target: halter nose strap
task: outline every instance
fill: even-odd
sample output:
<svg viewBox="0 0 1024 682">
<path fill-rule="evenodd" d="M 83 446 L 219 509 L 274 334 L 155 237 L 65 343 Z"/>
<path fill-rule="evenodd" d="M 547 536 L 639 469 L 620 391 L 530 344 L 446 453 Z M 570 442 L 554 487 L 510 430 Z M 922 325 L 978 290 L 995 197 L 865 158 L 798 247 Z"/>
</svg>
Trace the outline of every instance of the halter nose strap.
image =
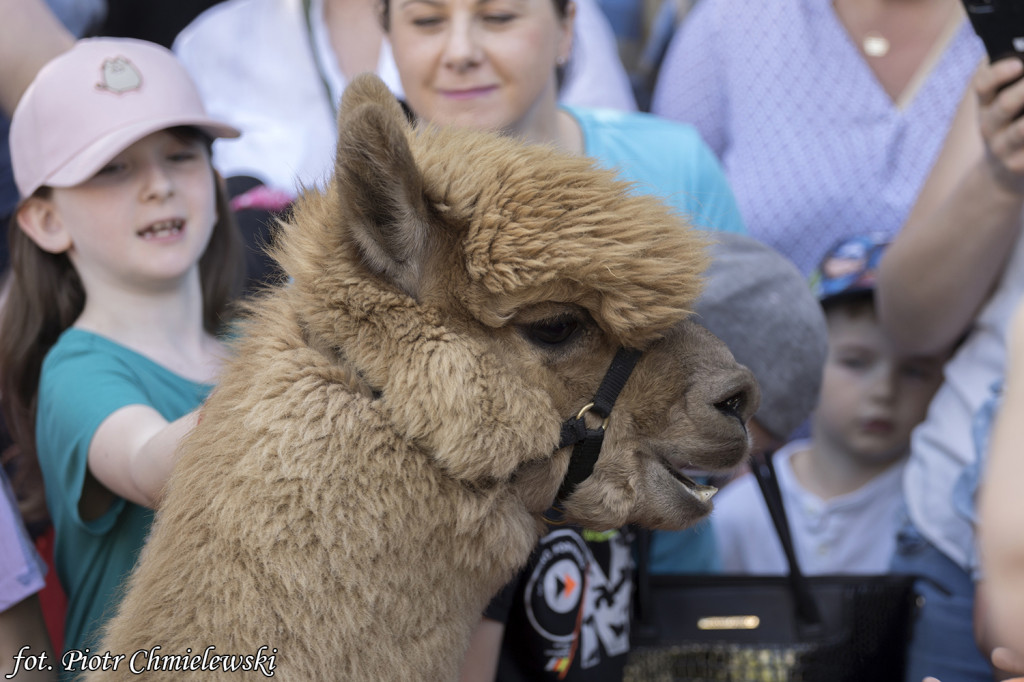
<svg viewBox="0 0 1024 682">
<path fill-rule="evenodd" d="M 561 484 L 556 500 L 563 501 L 574 491 L 576 487 L 592 474 L 601 450 L 604 435 L 612 407 L 642 354 L 640 350 L 619 348 L 592 402 L 583 408 L 575 418 L 567 419 L 562 425 L 559 448 L 574 446 L 566 475 Z M 601 426 L 595 429 L 588 429 L 584 418 L 589 411 L 603 419 Z"/>
</svg>

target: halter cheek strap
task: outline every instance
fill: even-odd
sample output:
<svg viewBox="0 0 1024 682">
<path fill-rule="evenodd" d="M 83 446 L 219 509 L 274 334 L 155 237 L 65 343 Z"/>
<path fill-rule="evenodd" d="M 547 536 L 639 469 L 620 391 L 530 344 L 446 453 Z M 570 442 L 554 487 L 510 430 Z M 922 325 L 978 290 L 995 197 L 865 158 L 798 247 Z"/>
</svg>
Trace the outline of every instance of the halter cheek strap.
<svg viewBox="0 0 1024 682">
<path fill-rule="evenodd" d="M 570 418 L 563 423 L 558 449 L 574 446 L 568 469 L 555 500 L 563 501 L 569 497 L 576 487 L 591 475 L 598 459 L 610 413 L 618 396 L 632 372 L 641 355 L 641 351 L 633 349 L 619 348 L 592 402 L 583 407 L 575 418 Z M 587 428 L 584 417 L 589 411 L 603 419 L 600 427 L 593 429 Z"/>
</svg>

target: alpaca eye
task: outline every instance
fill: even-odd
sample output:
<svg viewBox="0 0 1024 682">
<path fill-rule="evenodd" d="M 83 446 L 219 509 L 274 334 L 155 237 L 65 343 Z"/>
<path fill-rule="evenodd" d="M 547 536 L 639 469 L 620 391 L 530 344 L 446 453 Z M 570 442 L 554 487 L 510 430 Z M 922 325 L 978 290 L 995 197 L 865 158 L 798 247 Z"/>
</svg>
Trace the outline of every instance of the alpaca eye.
<svg viewBox="0 0 1024 682">
<path fill-rule="evenodd" d="M 578 320 L 571 318 L 561 318 L 563 319 L 548 320 L 531 324 L 525 326 L 524 331 L 526 337 L 533 342 L 542 345 L 554 346 L 564 343 L 575 335 L 580 325 Z"/>
</svg>

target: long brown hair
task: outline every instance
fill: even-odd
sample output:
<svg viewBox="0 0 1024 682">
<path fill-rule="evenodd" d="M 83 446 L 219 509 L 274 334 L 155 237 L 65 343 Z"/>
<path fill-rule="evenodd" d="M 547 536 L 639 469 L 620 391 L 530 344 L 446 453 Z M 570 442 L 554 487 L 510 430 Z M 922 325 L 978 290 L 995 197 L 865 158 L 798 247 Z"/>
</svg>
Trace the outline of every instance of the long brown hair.
<svg viewBox="0 0 1024 682">
<path fill-rule="evenodd" d="M 40 248 L 19 227 L 14 213 L 8 227 L 10 269 L 3 284 L 5 299 L 0 310 L 0 409 L 16 448 L 13 482 L 21 497 L 35 497 L 41 486 L 36 448 L 35 425 L 39 381 L 43 359 L 62 333 L 71 326 L 83 311 L 86 295 L 80 279 L 67 255 L 49 253 Z M 222 330 L 232 317 L 233 303 L 241 291 L 246 273 L 242 240 L 229 203 L 223 180 L 215 174 L 217 218 L 209 243 L 199 262 L 204 328 L 213 335 Z M 168 131 L 189 140 L 198 138 L 204 141 L 209 156 L 212 140 L 195 128 L 183 127 Z M 36 197 L 47 198 L 53 190 L 44 186 L 35 193 Z"/>
</svg>

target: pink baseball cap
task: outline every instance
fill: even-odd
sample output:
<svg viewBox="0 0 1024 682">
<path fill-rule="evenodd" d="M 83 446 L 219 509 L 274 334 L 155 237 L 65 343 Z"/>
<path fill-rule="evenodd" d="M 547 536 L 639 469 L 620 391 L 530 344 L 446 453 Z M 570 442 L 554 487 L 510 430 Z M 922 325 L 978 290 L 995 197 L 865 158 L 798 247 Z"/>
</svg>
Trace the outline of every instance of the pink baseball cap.
<svg viewBox="0 0 1024 682">
<path fill-rule="evenodd" d="M 48 62 L 39 72 L 20 100 L 12 116 L 9 135 L 12 164 L 16 184 L 22 197 L 28 197 L 41 186 L 72 187 L 89 179 L 109 161 L 135 142 L 152 133 L 175 126 L 195 126 L 213 137 L 238 137 L 240 133 L 236 128 L 208 117 L 198 92 L 188 73 L 173 53 L 160 45 L 135 39 L 102 37 L 79 40 L 71 49 Z"/>
</svg>

